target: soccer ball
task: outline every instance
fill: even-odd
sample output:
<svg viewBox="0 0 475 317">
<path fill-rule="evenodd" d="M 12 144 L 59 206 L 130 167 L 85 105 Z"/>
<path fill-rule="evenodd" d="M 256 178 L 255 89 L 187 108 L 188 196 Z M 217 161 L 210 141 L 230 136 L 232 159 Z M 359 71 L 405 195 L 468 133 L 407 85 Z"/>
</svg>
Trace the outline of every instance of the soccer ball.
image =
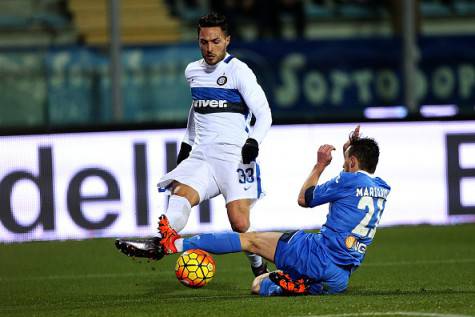
<svg viewBox="0 0 475 317">
<path fill-rule="evenodd" d="M 185 252 L 178 258 L 175 268 L 175 272 L 178 279 L 183 285 L 193 288 L 201 288 L 211 281 L 215 274 L 215 262 L 209 253 L 199 249 L 193 249 Z"/>
</svg>

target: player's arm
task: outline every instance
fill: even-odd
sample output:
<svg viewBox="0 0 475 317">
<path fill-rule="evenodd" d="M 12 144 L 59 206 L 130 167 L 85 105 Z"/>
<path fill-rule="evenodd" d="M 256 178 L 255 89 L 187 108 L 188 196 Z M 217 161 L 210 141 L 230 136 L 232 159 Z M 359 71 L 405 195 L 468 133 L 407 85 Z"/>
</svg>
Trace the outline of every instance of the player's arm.
<svg viewBox="0 0 475 317">
<path fill-rule="evenodd" d="M 193 104 L 190 108 L 188 116 L 187 126 L 184 137 L 183 137 L 179 152 L 177 158 L 177 165 L 179 164 L 188 157 L 192 149 L 194 143 L 195 135 L 194 112 Z M 191 86 L 192 78 L 191 71 L 192 67 L 192 63 L 189 63 L 184 72 L 187 81 Z"/>
<path fill-rule="evenodd" d="M 336 148 L 331 145 L 326 144 L 319 147 L 317 155 L 317 161 L 311 171 L 309 175 L 303 184 L 300 190 L 298 198 L 298 204 L 303 207 L 310 207 L 310 202 L 313 198 L 313 192 L 319 180 L 321 175 L 327 166 L 331 163 L 332 157 L 331 152 Z"/>
<path fill-rule="evenodd" d="M 177 165 L 181 163 L 182 161 L 188 157 L 194 143 L 195 133 L 194 115 L 194 111 L 193 106 L 191 106 L 188 117 L 187 127 L 185 133 L 185 134 L 180 147 L 180 150 L 177 157 Z"/>
<path fill-rule="evenodd" d="M 254 139 L 260 144 L 263 140 L 270 128 L 272 123 L 272 119 L 271 112 L 270 108 L 264 93 L 261 87 L 259 85 L 259 93 L 260 97 L 258 99 L 261 101 L 256 102 L 254 107 L 250 107 L 252 113 L 255 117 L 256 121 L 250 134 L 249 133 L 249 137 Z"/>
<path fill-rule="evenodd" d="M 242 150 L 243 159 L 243 163 L 248 163 L 255 160 L 258 154 L 259 146 L 270 128 L 272 123 L 271 111 L 265 94 L 262 88 L 258 83 L 256 77 L 250 68 L 242 64 L 237 73 L 239 78 L 237 78 L 239 91 L 254 117 L 255 115 L 256 121 Z"/>
</svg>

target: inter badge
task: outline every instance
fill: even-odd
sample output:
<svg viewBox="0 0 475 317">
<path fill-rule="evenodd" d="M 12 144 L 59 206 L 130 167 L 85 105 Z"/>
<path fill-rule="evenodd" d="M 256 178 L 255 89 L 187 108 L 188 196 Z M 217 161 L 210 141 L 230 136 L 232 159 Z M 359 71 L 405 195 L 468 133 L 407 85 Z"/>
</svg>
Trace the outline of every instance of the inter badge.
<svg viewBox="0 0 475 317">
<path fill-rule="evenodd" d="M 220 76 L 217 80 L 217 84 L 221 86 L 225 85 L 227 82 L 227 77 L 223 75 L 224 76 Z"/>
</svg>

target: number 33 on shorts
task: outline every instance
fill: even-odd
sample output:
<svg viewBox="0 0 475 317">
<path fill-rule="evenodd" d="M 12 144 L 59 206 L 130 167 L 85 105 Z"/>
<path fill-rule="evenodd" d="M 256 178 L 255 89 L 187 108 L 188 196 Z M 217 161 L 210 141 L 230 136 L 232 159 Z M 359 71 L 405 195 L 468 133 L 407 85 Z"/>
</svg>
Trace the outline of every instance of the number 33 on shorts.
<svg viewBox="0 0 475 317">
<path fill-rule="evenodd" d="M 239 183 L 243 185 L 245 191 L 252 187 L 256 182 L 256 163 L 254 162 L 249 163 L 251 164 L 246 164 L 240 163 L 236 171 L 237 173 L 237 179 Z"/>
<path fill-rule="evenodd" d="M 241 163 L 237 166 L 236 173 L 235 181 L 236 187 L 234 187 L 237 191 L 239 199 L 258 199 L 265 195 L 263 191 L 261 183 L 260 168 L 259 164 L 255 162 L 251 162 L 250 164 L 245 164 Z"/>
</svg>

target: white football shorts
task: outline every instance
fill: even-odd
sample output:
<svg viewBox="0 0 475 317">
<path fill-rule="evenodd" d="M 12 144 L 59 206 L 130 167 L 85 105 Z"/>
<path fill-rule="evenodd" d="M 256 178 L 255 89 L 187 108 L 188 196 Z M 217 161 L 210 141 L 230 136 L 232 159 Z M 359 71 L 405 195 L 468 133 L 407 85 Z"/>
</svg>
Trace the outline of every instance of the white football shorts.
<svg viewBox="0 0 475 317">
<path fill-rule="evenodd" d="M 262 197 L 263 193 L 261 185 L 260 171 L 259 164 L 252 162 L 249 164 L 243 164 L 241 156 L 241 147 L 229 144 L 210 144 L 195 146 L 192 150 L 189 157 L 181 162 L 177 167 L 165 175 L 159 180 L 158 187 L 160 192 L 165 192 L 170 184 L 175 180 L 191 187 L 199 193 L 200 202 L 214 197 L 220 194 L 224 196 L 226 204 L 232 201 L 242 199 L 249 199 L 256 200 Z"/>
</svg>

